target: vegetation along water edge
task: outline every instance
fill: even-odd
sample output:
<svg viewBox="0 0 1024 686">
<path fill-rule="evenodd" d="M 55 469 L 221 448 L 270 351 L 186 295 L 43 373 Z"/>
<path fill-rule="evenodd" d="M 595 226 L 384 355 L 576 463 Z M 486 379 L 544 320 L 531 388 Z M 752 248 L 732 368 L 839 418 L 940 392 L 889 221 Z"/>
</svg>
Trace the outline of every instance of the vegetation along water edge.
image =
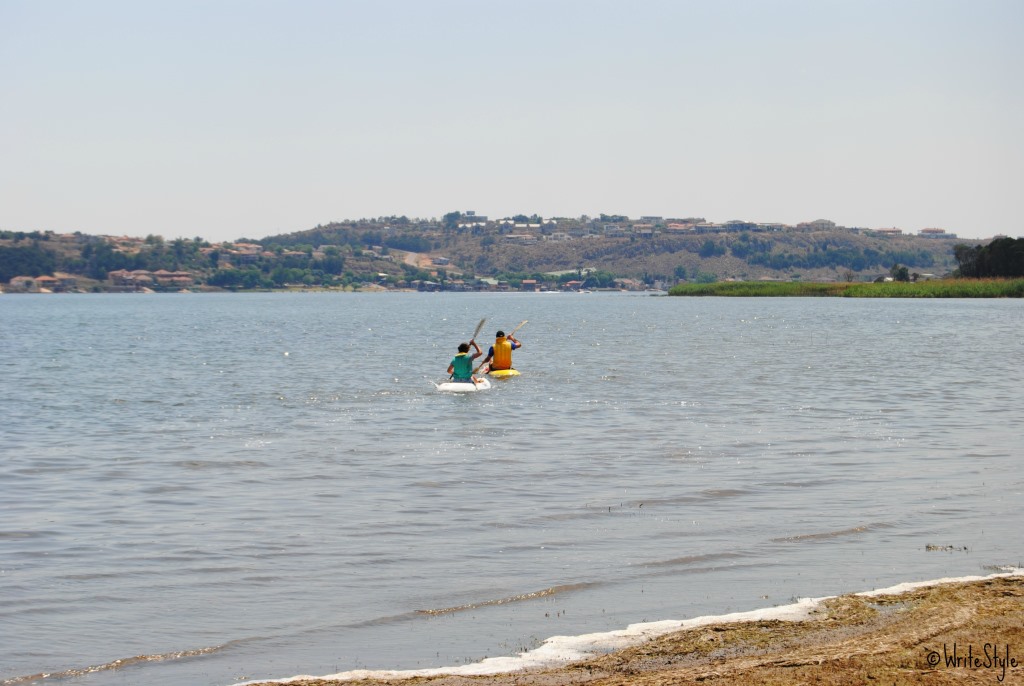
<svg viewBox="0 0 1024 686">
<path fill-rule="evenodd" d="M 898 281 L 875 283 L 756 282 L 727 282 L 680 284 L 671 288 L 667 293 L 674 296 L 788 297 L 848 297 L 871 298 L 1017 298 L 1024 297 L 1024 279 L 945 279 L 941 280 L 910 282 Z"/>
</svg>

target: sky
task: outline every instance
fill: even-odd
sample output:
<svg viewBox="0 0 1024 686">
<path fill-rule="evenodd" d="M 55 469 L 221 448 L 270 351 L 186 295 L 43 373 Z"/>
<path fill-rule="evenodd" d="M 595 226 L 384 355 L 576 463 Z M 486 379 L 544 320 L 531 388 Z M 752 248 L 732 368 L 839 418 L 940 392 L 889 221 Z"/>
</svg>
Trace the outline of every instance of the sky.
<svg viewBox="0 0 1024 686">
<path fill-rule="evenodd" d="M 433 0 L 0 0 L 0 229 L 233 240 L 288 233 L 335 221 L 395 215 L 426 219 L 469 210 L 495 218 L 521 214 L 560 218 L 612 214 L 796 223 L 825 218 L 853 228 L 941 228 L 967 238 L 1024 235 L 1024 40 L 1024 3 L 1020 0 Z"/>
</svg>

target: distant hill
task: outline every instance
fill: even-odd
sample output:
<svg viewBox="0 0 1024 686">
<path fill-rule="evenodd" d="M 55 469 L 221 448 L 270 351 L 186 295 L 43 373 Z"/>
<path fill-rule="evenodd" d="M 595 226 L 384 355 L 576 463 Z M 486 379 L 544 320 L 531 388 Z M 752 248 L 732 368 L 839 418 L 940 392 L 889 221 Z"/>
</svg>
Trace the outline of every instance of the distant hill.
<svg viewBox="0 0 1024 686">
<path fill-rule="evenodd" d="M 17 277 L 62 274 L 77 275 L 87 289 L 111 289 L 116 279 L 125 289 L 133 286 L 125 272 L 147 271 L 176 274 L 175 288 L 191 277 L 194 287 L 229 288 L 269 288 L 293 286 L 445 288 L 479 288 L 501 280 L 517 288 L 524 279 L 536 279 L 540 288 L 588 275 L 592 286 L 613 286 L 617 278 L 641 285 L 666 287 L 681 281 L 751 280 L 864 281 L 886 274 L 897 264 L 916 274 L 946 275 L 959 266 L 953 250 L 958 245 L 978 246 L 989 241 L 964 241 L 939 233 L 937 237 L 836 228 L 823 221 L 799 227 L 768 227 L 737 222 L 714 226 L 697 219 L 686 225 L 652 225 L 609 216 L 595 221 L 520 218 L 499 222 L 453 213 L 440 222 L 391 217 L 332 223 L 304 231 L 213 245 L 199 238 L 166 240 L 158 236 L 136 239 L 71 234 L 0 232 L 0 284 Z M 154 282 L 157 290 L 168 284 Z"/>
<path fill-rule="evenodd" d="M 470 243 L 454 244 L 449 251 L 453 262 L 470 270 L 496 272 L 537 271 L 544 272 L 586 267 L 637 279 L 669 281 L 703 279 L 738 279 L 749 280 L 763 278 L 813 280 L 834 280 L 861 279 L 885 273 L 896 263 L 920 273 L 944 274 L 955 268 L 953 241 L 905 237 L 872 237 L 836 231 L 813 232 L 781 232 L 770 234 L 710 234 L 687 236 L 655 235 L 651 237 L 615 238 L 596 237 L 563 242 L 547 242 L 530 245 L 496 245 L 486 248 Z"/>
<path fill-rule="evenodd" d="M 413 251 L 442 259 L 444 271 L 476 277 L 595 270 L 630 279 L 672 282 L 697 279 L 866 280 L 886 274 L 895 263 L 908 268 L 913 273 L 945 275 L 957 267 L 953 246 L 987 241 L 964 241 L 951 237 L 893 235 L 844 229 L 706 230 L 683 233 L 653 230 L 618 236 L 583 234 L 574 237 L 553 227 L 505 230 L 491 226 L 448 228 L 433 226 L 360 225 L 353 223 L 322 226 L 312 230 L 265 238 L 262 244 L 282 246 L 369 243 L 396 250 Z"/>
</svg>

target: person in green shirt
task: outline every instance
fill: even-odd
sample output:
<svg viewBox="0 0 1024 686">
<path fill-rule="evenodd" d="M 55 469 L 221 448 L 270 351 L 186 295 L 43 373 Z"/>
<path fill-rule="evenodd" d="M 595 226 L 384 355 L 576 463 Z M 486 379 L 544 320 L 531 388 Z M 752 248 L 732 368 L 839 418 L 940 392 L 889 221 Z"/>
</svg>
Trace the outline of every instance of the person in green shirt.
<svg viewBox="0 0 1024 686">
<path fill-rule="evenodd" d="M 469 343 L 461 343 L 458 347 L 458 353 L 452 360 L 448 367 L 447 371 L 455 382 L 477 383 L 478 381 L 473 375 L 473 361 L 482 355 L 482 350 L 473 338 Z M 470 345 L 475 349 L 475 353 L 469 355 Z"/>
</svg>

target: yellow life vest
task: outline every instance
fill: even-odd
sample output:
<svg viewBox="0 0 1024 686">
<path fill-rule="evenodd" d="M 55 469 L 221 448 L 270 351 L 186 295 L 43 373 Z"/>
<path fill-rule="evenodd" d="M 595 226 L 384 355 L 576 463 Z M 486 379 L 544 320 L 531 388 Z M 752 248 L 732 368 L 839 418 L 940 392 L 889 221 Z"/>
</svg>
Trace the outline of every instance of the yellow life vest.
<svg viewBox="0 0 1024 686">
<path fill-rule="evenodd" d="M 490 370 L 506 370 L 512 368 L 512 344 L 504 337 L 497 338 L 493 347 L 493 355 L 490 366 Z"/>
</svg>

